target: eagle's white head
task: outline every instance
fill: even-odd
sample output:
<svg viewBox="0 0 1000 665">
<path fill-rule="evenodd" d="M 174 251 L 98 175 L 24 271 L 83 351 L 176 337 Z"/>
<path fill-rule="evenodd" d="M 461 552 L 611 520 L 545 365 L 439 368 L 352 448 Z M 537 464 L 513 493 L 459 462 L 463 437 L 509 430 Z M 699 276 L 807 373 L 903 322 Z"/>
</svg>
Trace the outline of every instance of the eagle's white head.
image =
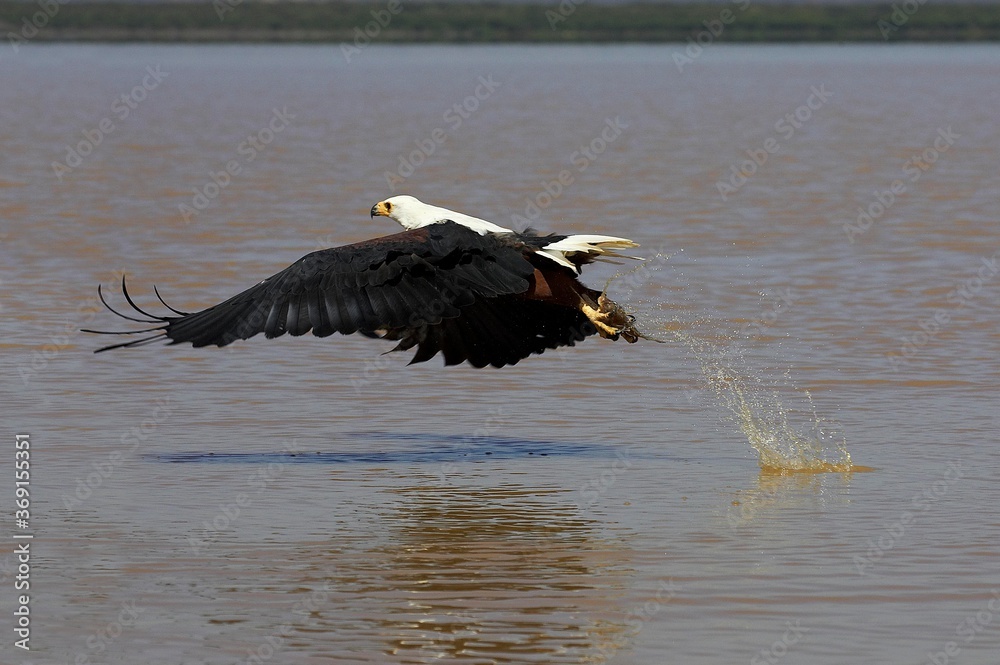
<svg viewBox="0 0 1000 665">
<path fill-rule="evenodd" d="M 374 205 L 371 209 L 371 217 L 380 216 L 385 216 L 396 221 L 406 229 L 414 229 L 446 221 L 452 221 L 467 227 L 483 235 L 490 233 L 509 233 L 513 231 L 487 221 L 443 208 L 426 204 L 412 196 L 402 195 L 389 198 Z"/>
</svg>

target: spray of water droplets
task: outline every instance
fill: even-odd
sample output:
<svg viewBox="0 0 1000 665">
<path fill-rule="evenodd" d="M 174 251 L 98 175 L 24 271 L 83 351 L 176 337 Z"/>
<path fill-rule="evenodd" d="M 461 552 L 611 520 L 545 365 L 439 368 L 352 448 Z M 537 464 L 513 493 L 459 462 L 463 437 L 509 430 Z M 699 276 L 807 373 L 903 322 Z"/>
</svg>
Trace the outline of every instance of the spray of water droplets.
<svg viewBox="0 0 1000 665">
<path fill-rule="evenodd" d="M 800 473 L 848 472 L 862 468 L 854 466 L 846 446 L 846 440 L 837 422 L 818 416 L 810 393 L 797 387 L 786 368 L 778 379 L 769 377 L 762 367 L 755 367 L 748 350 L 749 335 L 736 331 L 721 317 L 712 317 L 705 312 L 702 298 L 692 298 L 690 294 L 697 291 L 684 276 L 683 269 L 670 266 L 670 296 L 676 298 L 669 306 L 672 315 L 665 310 L 662 297 L 649 299 L 635 296 L 637 290 L 648 286 L 655 274 L 671 265 L 668 261 L 669 257 L 659 255 L 638 268 L 618 275 L 610 281 L 619 291 L 622 285 L 632 288 L 628 299 L 639 314 L 637 325 L 650 339 L 684 345 L 701 367 L 704 390 L 723 407 L 728 418 L 742 433 L 758 456 L 762 473 L 786 475 Z"/>
<path fill-rule="evenodd" d="M 761 470 L 766 473 L 786 474 L 790 473 L 849 472 L 853 467 L 844 436 L 836 423 L 817 415 L 810 393 L 795 387 L 787 373 L 781 383 L 768 383 L 759 371 L 754 371 L 735 347 L 724 349 L 680 331 L 673 331 L 672 335 L 687 346 L 699 361 L 707 387 L 722 405 L 758 455 Z"/>
</svg>

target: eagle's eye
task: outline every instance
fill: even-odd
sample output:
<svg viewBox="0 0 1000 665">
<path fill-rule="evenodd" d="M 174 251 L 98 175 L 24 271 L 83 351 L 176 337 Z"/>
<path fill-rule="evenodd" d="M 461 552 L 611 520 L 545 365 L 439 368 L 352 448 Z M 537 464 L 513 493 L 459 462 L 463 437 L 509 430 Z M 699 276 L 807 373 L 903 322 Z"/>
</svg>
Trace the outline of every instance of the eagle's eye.
<svg viewBox="0 0 1000 665">
<path fill-rule="evenodd" d="M 385 206 L 387 212 L 391 211 L 392 207 L 392 204 L 386 201 Z"/>
</svg>

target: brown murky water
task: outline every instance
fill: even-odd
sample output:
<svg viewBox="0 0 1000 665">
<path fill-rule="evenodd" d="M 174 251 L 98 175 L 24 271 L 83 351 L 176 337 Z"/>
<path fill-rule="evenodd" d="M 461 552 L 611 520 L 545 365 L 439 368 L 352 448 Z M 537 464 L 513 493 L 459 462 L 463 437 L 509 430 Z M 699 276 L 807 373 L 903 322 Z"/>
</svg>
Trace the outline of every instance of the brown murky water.
<svg viewBox="0 0 1000 665">
<path fill-rule="evenodd" d="M 3 662 L 58 663 L 931 663 L 996 663 L 1000 649 L 998 392 L 1000 49 L 993 47 L 711 47 L 678 72 L 671 47 L 369 47 L 347 63 L 338 47 L 28 46 L 0 60 L 2 242 L 4 503 L 12 521 L 15 434 L 31 436 L 31 627 L 30 654 L 14 647 L 16 540 L 0 554 Z M 641 242 L 649 262 L 609 286 L 665 344 L 612 344 L 598 339 L 499 371 L 406 364 L 375 341 L 353 338 L 254 340 L 222 350 L 150 347 L 94 356 L 101 341 L 76 330 L 118 324 L 97 310 L 96 284 L 113 285 L 126 270 L 137 295 L 152 307 L 152 284 L 182 310 L 214 304 L 314 249 L 393 232 L 392 222 L 367 219 L 372 203 L 400 192 L 507 224 L 626 235 Z M 600 286 L 620 268 L 595 265 L 585 277 Z"/>
</svg>

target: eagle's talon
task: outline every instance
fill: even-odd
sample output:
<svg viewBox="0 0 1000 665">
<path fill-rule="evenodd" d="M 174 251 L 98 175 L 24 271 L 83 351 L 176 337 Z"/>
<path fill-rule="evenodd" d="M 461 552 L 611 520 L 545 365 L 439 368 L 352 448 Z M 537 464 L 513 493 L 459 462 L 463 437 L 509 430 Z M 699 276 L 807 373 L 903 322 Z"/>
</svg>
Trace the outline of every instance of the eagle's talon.
<svg viewBox="0 0 1000 665">
<path fill-rule="evenodd" d="M 602 338 L 616 340 L 622 337 L 631 344 L 637 342 L 640 336 L 634 326 L 635 317 L 629 314 L 620 306 L 609 299 L 602 292 L 595 303 L 581 300 L 580 308 L 595 327 Z"/>
</svg>

